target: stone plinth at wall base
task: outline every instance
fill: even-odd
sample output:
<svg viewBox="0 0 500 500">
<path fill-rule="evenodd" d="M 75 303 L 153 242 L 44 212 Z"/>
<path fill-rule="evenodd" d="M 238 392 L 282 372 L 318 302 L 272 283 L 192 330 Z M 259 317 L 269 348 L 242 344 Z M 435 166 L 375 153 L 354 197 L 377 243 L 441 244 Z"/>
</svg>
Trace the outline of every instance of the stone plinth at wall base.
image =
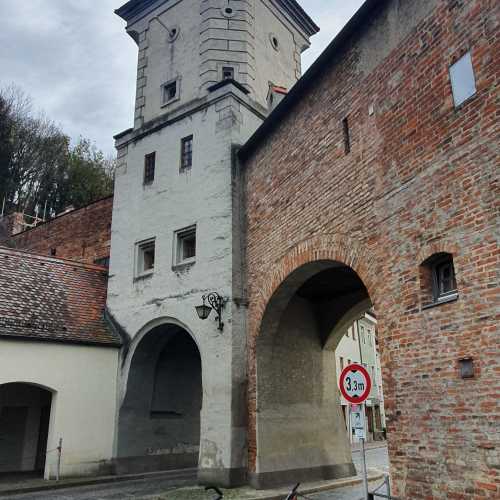
<svg viewBox="0 0 500 500">
<path fill-rule="evenodd" d="M 257 473 L 249 473 L 249 484 L 257 490 L 262 490 L 300 482 L 305 482 L 331 480 L 346 478 L 356 476 L 356 470 L 353 463 L 327 465 L 318 467 L 269 472 Z"/>
<path fill-rule="evenodd" d="M 165 471 L 185 469 L 197 468 L 198 464 L 198 453 L 188 453 L 184 454 L 156 455 L 125 457 L 118 457 L 113 460 L 113 464 L 114 474 L 118 475 L 143 473 Z"/>
<path fill-rule="evenodd" d="M 204 486 L 217 485 L 224 488 L 235 488 L 247 484 L 247 468 L 230 468 L 212 469 L 202 468 L 198 470 L 198 483 Z"/>
</svg>

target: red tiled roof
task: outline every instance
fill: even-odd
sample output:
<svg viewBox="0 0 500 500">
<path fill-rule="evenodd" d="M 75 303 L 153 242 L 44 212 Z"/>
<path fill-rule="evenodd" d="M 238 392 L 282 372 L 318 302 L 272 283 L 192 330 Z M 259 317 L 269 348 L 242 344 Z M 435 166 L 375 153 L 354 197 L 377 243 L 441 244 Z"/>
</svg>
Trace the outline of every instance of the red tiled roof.
<svg viewBox="0 0 500 500">
<path fill-rule="evenodd" d="M 81 264 L 76 262 L 46 257 L 0 247 L 0 337 L 5 337 L 114 346 L 119 346 L 121 342 L 119 336 L 108 327 L 103 315 L 106 303 L 107 281 L 106 270 L 98 266 Z"/>
</svg>

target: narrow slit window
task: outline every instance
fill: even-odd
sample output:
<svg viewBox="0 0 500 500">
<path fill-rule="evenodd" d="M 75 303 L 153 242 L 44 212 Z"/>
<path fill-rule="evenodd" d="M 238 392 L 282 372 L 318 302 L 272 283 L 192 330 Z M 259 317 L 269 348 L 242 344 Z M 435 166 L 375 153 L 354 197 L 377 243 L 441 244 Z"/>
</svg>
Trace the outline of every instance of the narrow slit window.
<svg viewBox="0 0 500 500">
<path fill-rule="evenodd" d="M 181 165 L 180 167 L 181 171 L 191 169 L 192 165 L 193 157 L 193 135 L 186 137 L 181 140 Z"/>
<path fill-rule="evenodd" d="M 348 118 L 344 118 L 342 122 L 343 130 L 344 150 L 346 155 L 350 153 L 351 149 L 350 131 Z"/>
<path fill-rule="evenodd" d="M 155 167 L 156 153 L 154 152 L 145 156 L 144 175 L 144 181 L 143 179 L 144 184 L 150 184 L 154 181 L 155 175 Z"/>
</svg>

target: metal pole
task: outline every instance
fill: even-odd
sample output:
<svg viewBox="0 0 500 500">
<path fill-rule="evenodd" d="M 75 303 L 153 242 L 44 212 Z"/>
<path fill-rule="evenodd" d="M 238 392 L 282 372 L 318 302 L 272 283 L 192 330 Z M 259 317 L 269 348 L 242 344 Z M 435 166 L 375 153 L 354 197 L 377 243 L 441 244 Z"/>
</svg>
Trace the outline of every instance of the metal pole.
<svg viewBox="0 0 500 500">
<path fill-rule="evenodd" d="M 365 438 L 361 438 L 362 466 L 363 481 L 364 495 L 365 500 L 369 500 L 368 482 L 367 473 L 366 463 L 365 446 Z M 365 406 L 363 403 L 363 411 L 365 414 L 365 418 L 366 420 Z"/>
<path fill-rule="evenodd" d="M 386 492 L 389 498 L 391 497 L 391 491 L 390 476 L 385 476 L 386 488 Z"/>
<path fill-rule="evenodd" d="M 59 445 L 57 449 L 58 451 L 57 469 L 56 474 L 56 481 L 59 481 L 60 477 L 61 460 L 62 448 L 62 438 L 60 438 L 59 443 Z"/>
</svg>

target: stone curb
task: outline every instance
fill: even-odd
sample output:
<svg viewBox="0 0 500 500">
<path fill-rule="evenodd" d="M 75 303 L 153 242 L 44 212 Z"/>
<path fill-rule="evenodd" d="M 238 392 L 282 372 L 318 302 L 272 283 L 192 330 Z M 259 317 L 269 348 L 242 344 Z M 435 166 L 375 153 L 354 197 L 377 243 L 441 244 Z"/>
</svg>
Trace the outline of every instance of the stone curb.
<svg viewBox="0 0 500 500">
<path fill-rule="evenodd" d="M 63 480 L 59 482 L 52 481 L 45 484 L 40 484 L 36 486 L 30 486 L 6 489 L 0 489 L 0 498 L 8 496 L 48 491 L 55 490 L 59 490 L 84 486 L 89 486 L 101 484 L 138 480 L 159 477 L 171 478 L 173 482 L 176 480 L 183 481 L 196 480 L 196 469 L 191 470 L 167 471 L 126 475 L 106 476 L 96 478 L 67 480 Z M 194 477 L 188 476 L 190 472 Z"/>
<path fill-rule="evenodd" d="M 308 487 L 306 483 L 300 490 L 300 493 L 304 495 L 328 491 L 358 485 L 362 483 L 362 479 L 358 477 L 352 478 L 336 480 L 329 483 L 313 486 L 312 485 Z M 290 491 L 284 492 L 274 493 L 268 496 L 260 496 L 244 499 L 247 500 L 283 500 Z M 368 474 L 368 481 L 371 482 L 383 479 L 386 475 L 379 471 Z"/>
</svg>

